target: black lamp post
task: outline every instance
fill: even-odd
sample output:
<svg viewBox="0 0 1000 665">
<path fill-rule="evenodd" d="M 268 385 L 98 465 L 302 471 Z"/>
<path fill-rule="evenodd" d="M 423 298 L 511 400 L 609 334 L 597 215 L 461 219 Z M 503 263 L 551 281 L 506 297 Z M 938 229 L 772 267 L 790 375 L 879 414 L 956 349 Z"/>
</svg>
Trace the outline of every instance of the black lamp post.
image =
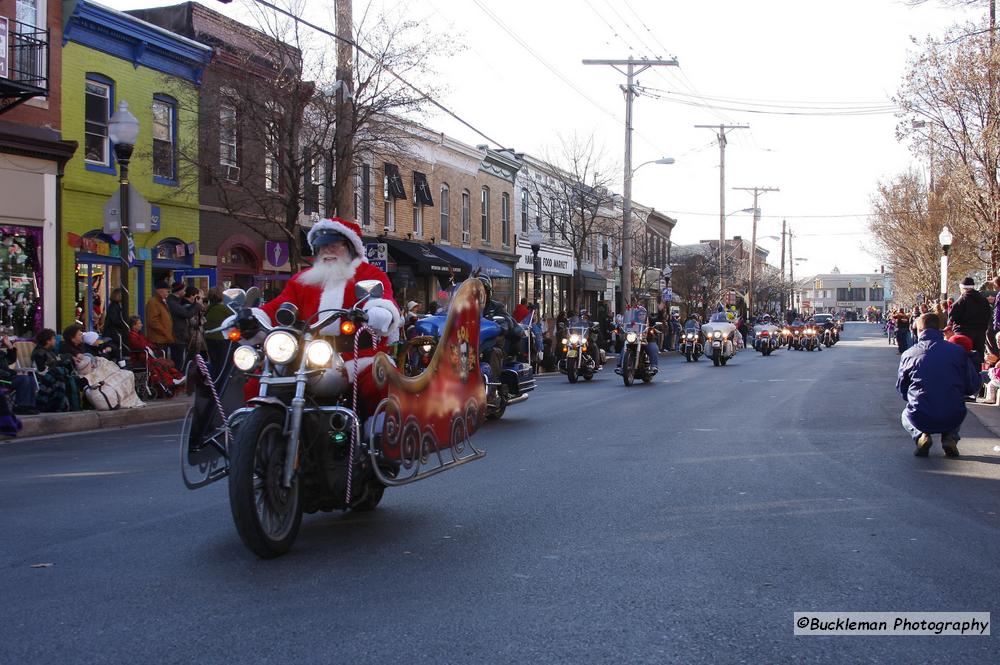
<svg viewBox="0 0 1000 665">
<path fill-rule="evenodd" d="M 532 227 L 529 233 L 529 241 L 533 258 L 533 300 L 535 315 L 541 317 L 538 307 L 541 296 L 541 263 L 538 255 L 540 250 L 542 239 L 542 234 L 537 225 Z"/>
<path fill-rule="evenodd" d="M 119 250 L 121 263 L 120 284 L 123 292 L 122 307 L 122 318 L 127 320 L 130 296 L 129 289 L 129 190 L 128 167 L 139 132 L 139 124 L 134 115 L 129 112 L 127 102 L 121 101 L 118 110 L 109 118 L 108 135 L 114 146 L 115 155 L 120 167 L 120 213 Z"/>
</svg>

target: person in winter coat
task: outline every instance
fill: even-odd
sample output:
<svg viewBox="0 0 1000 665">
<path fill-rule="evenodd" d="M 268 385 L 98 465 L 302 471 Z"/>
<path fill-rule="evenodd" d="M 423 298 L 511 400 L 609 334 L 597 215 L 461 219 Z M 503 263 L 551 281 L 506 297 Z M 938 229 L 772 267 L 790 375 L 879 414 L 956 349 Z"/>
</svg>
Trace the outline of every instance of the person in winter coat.
<svg viewBox="0 0 1000 665">
<path fill-rule="evenodd" d="M 190 328 L 190 319 L 196 315 L 197 309 L 191 298 L 186 296 L 186 285 L 181 282 L 175 282 L 171 287 L 171 292 L 165 301 L 171 316 L 172 322 L 173 342 L 170 346 L 171 358 L 177 368 L 183 371 L 191 337 Z"/>
<path fill-rule="evenodd" d="M 963 347 L 945 341 L 939 326 L 937 314 L 931 313 L 920 316 L 917 325 L 919 341 L 900 358 L 896 389 L 908 403 L 901 416 L 902 426 L 912 437 L 916 446 L 914 455 L 926 457 L 933 443 L 932 434 L 941 434 L 941 444 L 948 457 L 958 457 L 959 430 L 967 412 L 964 398 L 978 392 L 982 381 L 977 365 Z"/>
<path fill-rule="evenodd" d="M 127 354 L 126 350 L 129 331 L 128 324 L 124 317 L 122 303 L 124 292 L 121 288 L 113 289 L 105 314 L 103 327 L 101 331 L 102 335 L 109 340 L 115 352 L 115 357 L 122 360 Z"/>
<path fill-rule="evenodd" d="M 161 280 L 156 283 L 155 292 L 146 305 L 146 317 L 145 321 L 146 337 L 158 350 L 167 348 L 174 343 L 172 318 L 166 303 L 170 289 L 166 280 Z"/>
<path fill-rule="evenodd" d="M 966 277 L 961 284 L 962 294 L 958 301 L 950 309 L 949 322 L 955 333 L 966 335 L 972 339 L 977 363 L 982 363 L 985 355 L 986 335 L 992 320 L 992 314 L 987 300 L 975 287 L 975 283 L 971 277 Z"/>
<path fill-rule="evenodd" d="M 207 292 L 208 308 L 205 315 L 204 336 L 210 363 L 212 368 L 213 378 L 217 378 L 221 373 L 229 352 L 230 343 L 226 338 L 223 331 L 211 332 L 221 327 L 224 321 L 233 314 L 232 310 L 224 304 L 224 298 L 221 287 L 214 287 Z"/>
</svg>

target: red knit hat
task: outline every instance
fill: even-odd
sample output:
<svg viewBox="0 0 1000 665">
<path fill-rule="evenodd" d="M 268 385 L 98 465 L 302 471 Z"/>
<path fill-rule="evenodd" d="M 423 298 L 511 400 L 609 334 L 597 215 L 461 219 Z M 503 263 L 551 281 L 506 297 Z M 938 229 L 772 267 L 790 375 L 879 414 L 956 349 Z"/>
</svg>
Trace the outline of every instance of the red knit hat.
<svg viewBox="0 0 1000 665">
<path fill-rule="evenodd" d="M 954 334 L 948 341 L 963 347 L 967 352 L 971 352 L 973 348 L 973 340 L 969 337 L 963 334 Z"/>
</svg>

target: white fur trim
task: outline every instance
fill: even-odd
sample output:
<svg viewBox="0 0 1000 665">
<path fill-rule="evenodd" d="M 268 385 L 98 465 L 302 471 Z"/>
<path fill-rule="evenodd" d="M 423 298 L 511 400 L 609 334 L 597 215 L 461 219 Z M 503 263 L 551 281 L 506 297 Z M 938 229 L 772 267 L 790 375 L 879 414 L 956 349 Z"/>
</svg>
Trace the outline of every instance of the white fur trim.
<svg viewBox="0 0 1000 665">
<path fill-rule="evenodd" d="M 390 312 L 392 316 L 392 321 L 389 330 L 385 332 L 389 338 L 390 343 L 394 342 L 393 335 L 398 341 L 398 331 L 401 324 L 401 316 L 398 308 L 393 301 L 386 299 L 370 299 L 364 305 L 363 310 L 367 312 L 372 308 L 380 308 Z"/>
<path fill-rule="evenodd" d="M 353 383 L 357 374 L 362 372 L 373 365 L 374 361 L 374 355 L 371 357 L 357 358 L 357 371 L 355 371 L 355 360 L 345 360 L 344 364 L 347 374 L 348 380 Z M 392 358 L 389 358 L 390 362 L 393 366 L 397 366 L 395 362 Z"/>
<path fill-rule="evenodd" d="M 338 221 L 330 219 L 322 219 L 312 226 L 307 235 L 307 241 L 311 247 L 315 236 L 319 230 L 328 229 L 341 233 L 350 240 L 355 250 L 357 255 L 363 262 L 367 262 L 366 254 L 364 244 L 361 237 L 352 229 Z"/>
</svg>

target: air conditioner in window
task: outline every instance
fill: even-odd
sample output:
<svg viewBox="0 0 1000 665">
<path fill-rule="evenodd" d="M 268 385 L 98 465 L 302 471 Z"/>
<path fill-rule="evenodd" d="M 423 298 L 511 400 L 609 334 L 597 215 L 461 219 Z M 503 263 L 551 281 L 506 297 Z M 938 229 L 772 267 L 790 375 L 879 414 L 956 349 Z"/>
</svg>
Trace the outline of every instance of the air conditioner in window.
<svg viewBox="0 0 1000 665">
<path fill-rule="evenodd" d="M 462 236 L 462 240 L 463 244 L 470 244 L 471 240 L 470 236 L 470 232 L 467 231 L 463 231 Z"/>
<path fill-rule="evenodd" d="M 234 182 L 238 182 L 240 178 L 240 167 L 231 165 L 225 165 L 223 168 L 223 174 L 226 180 Z"/>
</svg>

